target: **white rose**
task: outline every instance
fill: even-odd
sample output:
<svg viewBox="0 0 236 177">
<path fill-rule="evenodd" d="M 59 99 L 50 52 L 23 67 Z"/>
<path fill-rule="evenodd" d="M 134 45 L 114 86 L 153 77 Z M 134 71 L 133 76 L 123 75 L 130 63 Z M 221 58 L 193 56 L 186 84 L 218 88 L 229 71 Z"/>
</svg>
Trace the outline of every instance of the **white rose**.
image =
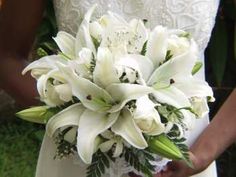
<svg viewBox="0 0 236 177">
<path fill-rule="evenodd" d="M 162 133 L 165 131 L 165 127 L 163 123 L 161 122 L 159 114 L 155 108 L 155 104 L 147 97 L 149 96 L 145 96 L 140 98 L 139 98 L 136 103 L 136 108 L 133 113 L 134 118 L 135 122 L 137 125 L 142 131 L 142 132 L 146 133 L 150 135 L 157 135 Z"/>
<path fill-rule="evenodd" d="M 190 43 L 188 38 L 184 37 L 180 37 L 176 35 L 171 35 L 168 39 L 168 45 L 167 50 L 169 50 L 173 56 L 174 57 L 175 57 L 182 54 L 186 52 L 190 49 Z"/>
<path fill-rule="evenodd" d="M 103 34 L 103 29 L 101 25 L 101 23 L 100 25 L 97 21 L 93 21 L 95 22 L 90 23 L 90 27 L 89 28 L 91 36 L 95 38 L 97 41 L 101 41 L 101 38 Z"/>
<path fill-rule="evenodd" d="M 204 97 L 205 98 L 197 97 L 193 97 L 192 99 L 191 97 L 191 101 L 190 99 L 192 106 L 192 108 L 195 114 L 200 118 L 201 118 L 208 114 L 209 113 L 209 109 L 206 98 Z"/>
</svg>

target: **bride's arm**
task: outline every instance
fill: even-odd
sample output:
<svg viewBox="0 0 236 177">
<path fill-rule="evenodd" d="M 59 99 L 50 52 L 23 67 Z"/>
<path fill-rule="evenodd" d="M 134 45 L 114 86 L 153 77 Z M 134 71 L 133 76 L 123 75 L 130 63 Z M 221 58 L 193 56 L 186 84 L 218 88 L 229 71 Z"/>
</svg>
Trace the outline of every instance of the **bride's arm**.
<svg viewBox="0 0 236 177">
<path fill-rule="evenodd" d="M 15 98 L 18 103 L 22 105 L 28 105 L 32 104 L 36 102 L 35 97 L 37 96 L 35 88 L 35 82 L 29 75 L 25 76 L 21 75 L 22 70 L 25 66 L 25 60 L 28 56 L 30 50 L 35 37 L 36 31 L 38 27 L 42 17 L 44 4 L 44 0 L 5 0 L 0 11 L 0 76 L 0 87 L 7 91 L 11 95 Z"/>
<path fill-rule="evenodd" d="M 229 146 L 236 141 L 236 88 L 234 90 L 218 112 L 212 121 L 209 125 L 200 136 L 190 149 L 192 153 L 192 157 L 194 164 L 196 168 L 194 169 L 189 168 L 183 163 L 179 162 L 175 162 L 170 165 L 169 170 L 158 176 L 165 177 L 186 177 L 195 174 L 204 170 L 212 162 Z"/>
</svg>

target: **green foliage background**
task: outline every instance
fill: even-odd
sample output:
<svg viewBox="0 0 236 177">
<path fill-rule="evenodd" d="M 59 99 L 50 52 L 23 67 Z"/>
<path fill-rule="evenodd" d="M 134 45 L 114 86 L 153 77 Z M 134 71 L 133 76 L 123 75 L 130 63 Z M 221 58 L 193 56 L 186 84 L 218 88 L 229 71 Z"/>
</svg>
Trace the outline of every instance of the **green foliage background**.
<svg viewBox="0 0 236 177">
<path fill-rule="evenodd" d="M 220 6 L 215 27 L 213 31 L 211 40 L 205 54 L 206 54 L 206 77 L 211 86 L 213 86 L 217 101 L 211 105 L 211 113 L 210 117 L 213 117 L 221 105 L 235 86 L 236 84 L 236 24 L 235 26 L 236 14 L 235 5 L 233 0 L 222 0 Z M 6 121 L 0 121 L 0 172 L 0 177 L 34 177 L 36 163 L 43 134 L 43 128 L 44 127 L 16 119 L 13 115 L 16 110 L 10 110 L 12 116 L 9 116 L 9 110 L 0 113 L 0 120 L 4 117 L 9 118 L 4 120 Z M 56 35 L 57 29 L 52 2 L 51 1 L 47 1 L 46 9 L 42 23 L 38 31 L 35 48 L 41 47 L 46 48 L 47 44 L 51 42 L 51 37 Z M 219 177 L 236 177 L 236 145 L 232 145 L 217 161 Z"/>
</svg>

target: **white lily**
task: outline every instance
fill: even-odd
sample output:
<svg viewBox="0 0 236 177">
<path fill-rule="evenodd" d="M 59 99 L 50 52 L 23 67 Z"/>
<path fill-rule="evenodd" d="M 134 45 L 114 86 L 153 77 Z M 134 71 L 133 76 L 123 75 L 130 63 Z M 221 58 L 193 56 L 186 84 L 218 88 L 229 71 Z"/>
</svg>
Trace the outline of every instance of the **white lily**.
<svg viewBox="0 0 236 177">
<path fill-rule="evenodd" d="M 48 105 L 52 107 L 58 106 L 70 101 L 71 99 L 72 101 L 72 93 L 71 88 L 61 73 L 57 70 L 53 70 L 42 76 L 38 79 L 37 84 L 37 89 L 40 96 L 41 101 L 45 102 Z M 49 80 L 52 79 L 53 79 L 53 81 Z"/>
<path fill-rule="evenodd" d="M 125 139 L 128 143 L 135 147 L 139 149 L 144 149 L 148 146 L 147 143 L 142 134 L 142 132 L 138 126 L 136 124 L 130 111 L 126 109 L 123 109 L 118 120 L 117 120 L 111 128 L 111 129 L 115 134 L 119 135 Z"/>
<path fill-rule="evenodd" d="M 79 76 L 70 68 L 62 66 L 60 66 L 60 70 L 64 75 L 66 79 L 69 83 L 72 89 L 72 91 L 73 95 L 77 97 L 83 104 L 86 107 L 94 111 L 103 112 L 105 111 L 110 112 L 116 112 L 120 110 L 124 107 L 124 105 L 130 101 L 138 98 L 154 91 L 152 88 L 145 86 L 135 84 L 123 83 L 113 83 L 108 86 L 104 89 L 91 82 L 91 81 L 86 79 Z"/>
<path fill-rule="evenodd" d="M 205 81 L 201 81 L 194 78 L 191 73 L 193 67 L 197 58 L 196 51 L 196 44 L 192 41 L 190 41 L 190 46 L 188 50 L 182 54 L 178 55 L 170 60 L 166 62 L 159 67 L 154 71 L 152 62 L 148 58 L 132 55 L 127 55 L 117 60 L 117 65 L 121 65 L 127 67 L 132 68 L 139 73 L 144 84 L 152 87 L 156 90 L 153 94 L 158 102 L 167 104 L 177 107 L 175 108 L 191 107 L 191 104 L 189 100 L 192 96 L 197 96 L 201 97 L 212 96 L 212 92 L 211 88 L 207 85 Z M 188 122 L 190 127 L 190 120 L 194 118 L 193 114 L 187 111 L 181 110 L 185 114 L 186 122 Z"/>
<path fill-rule="evenodd" d="M 148 37 L 149 33 L 148 31 L 141 20 L 133 20 L 129 23 L 123 19 L 124 18 L 120 16 L 109 11 L 108 15 L 105 15 L 101 17 L 99 21 L 101 26 L 103 29 L 101 42 L 101 46 L 103 47 L 107 47 L 113 52 L 111 53 L 116 53 L 115 56 L 119 56 L 128 53 L 133 53 L 137 54 L 141 52 L 142 48 Z"/>
<path fill-rule="evenodd" d="M 58 32 L 57 36 L 53 38 L 57 44 L 59 48 L 63 54 L 53 55 L 43 57 L 29 64 L 22 72 L 22 74 L 24 74 L 29 71 L 31 70 L 31 73 L 33 77 L 37 79 L 41 76 L 53 70 L 58 69 L 57 67 L 57 63 L 60 63 L 66 65 L 68 64 L 68 59 L 74 59 L 76 58 L 75 43 L 75 38 L 71 35 L 70 34 L 63 31 L 59 31 L 61 32 Z"/>
<path fill-rule="evenodd" d="M 92 46 L 90 45 L 91 48 L 86 48 L 86 45 L 81 43 L 79 43 L 83 40 L 78 38 L 82 36 L 77 36 L 77 39 L 74 38 L 74 37 L 67 33 L 62 31 L 60 31 L 54 39 L 57 44 L 62 52 L 62 57 L 64 56 L 68 60 L 66 64 L 73 68 L 81 77 L 90 78 L 91 80 L 91 75 L 90 70 L 92 61 L 94 58 L 93 59 L 94 46 Z"/>
<path fill-rule="evenodd" d="M 141 149 L 147 148 L 147 144 L 140 130 L 136 125 L 133 120 L 131 113 L 127 110 L 123 110 L 121 113 L 117 112 L 109 114 L 105 113 L 99 113 L 86 109 L 84 113 L 82 114 L 80 118 L 77 139 L 77 146 L 78 152 L 81 158 L 86 164 L 90 164 L 92 160 L 92 156 L 95 148 L 94 145 L 96 137 L 110 128 L 115 134 L 119 135 L 125 139 L 129 143 L 135 147 Z M 119 146 L 116 153 L 119 154 L 120 148 Z"/>
<path fill-rule="evenodd" d="M 158 101 L 172 105 L 178 108 L 188 107 L 192 107 L 192 106 L 189 100 L 193 97 L 205 98 L 209 96 L 213 99 L 213 94 L 212 90 L 206 82 L 202 80 L 196 78 L 192 75 L 191 71 L 197 59 L 197 47 L 195 43 L 191 39 L 189 50 L 177 56 L 170 59 L 170 60 L 163 64 L 154 71 L 152 75 L 148 81 L 148 85 L 152 85 L 156 90 L 154 95 Z M 188 111 L 182 110 L 181 111 L 185 116 L 185 121 L 189 127 L 193 126 L 191 122 L 193 122 L 195 116 Z"/>
<path fill-rule="evenodd" d="M 135 70 L 136 71 L 137 71 L 139 75 L 140 82 L 143 83 L 147 81 L 151 75 L 154 69 L 153 63 L 147 57 L 140 55 L 131 54 L 127 54 L 117 59 L 115 65 L 117 68 L 118 70 L 120 65 L 121 66 L 127 68 L 127 69 L 132 68 L 134 69 L 133 74 Z M 129 75 L 133 73 L 126 73 L 126 74 L 129 79 Z M 122 71 L 125 72 L 126 70 Z"/>
<path fill-rule="evenodd" d="M 169 104 L 175 106 L 179 107 L 177 108 L 184 107 L 190 107 L 191 105 L 187 97 L 182 91 L 170 84 L 172 77 L 175 78 L 175 74 L 177 76 L 183 72 L 183 74 L 186 74 L 185 70 L 182 69 L 183 66 L 181 64 L 189 65 L 193 66 L 192 65 L 191 61 L 188 60 L 189 55 L 185 53 L 185 55 L 177 57 L 172 60 L 165 63 L 155 70 L 151 60 L 147 57 L 138 55 L 126 55 L 117 60 L 116 65 L 118 66 L 122 66 L 130 68 L 132 68 L 139 73 L 139 79 L 143 85 L 147 85 L 154 88 L 157 91 L 153 92 L 153 93 L 159 102 Z M 185 69 L 188 71 L 191 73 L 191 69 Z"/>
<path fill-rule="evenodd" d="M 95 140 L 98 135 L 106 131 L 110 128 L 116 135 L 120 135 L 124 139 L 130 144 L 137 148 L 142 149 L 146 148 L 147 144 L 144 138 L 140 129 L 136 125 L 132 117 L 132 115 L 128 110 L 124 110 L 113 113 L 107 114 L 106 112 L 102 113 L 95 112 L 88 109 L 87 108 L 80 118 L 79 125 L 77 137 L 77 147 L 79 155 L 86 164 L 90 164 L 92 160 L 92 156 L 94 152 L 95 146 Z M 113 140 L 108 143 L 102 145 L 102 147 L 111 148 L 113 143 L 118 143 L 118 148 L 113 155 L 118 155 L 122 144 L 122 142 L 114 141 Z M 111 146 L 107 147 L 109 143 Z"/>
<path fill-rule="evenodd" d="M 148 147 L 141 131 L 137 126 L 133 120 L 132 115 L 129 111 L 124 111 L 123 108 L 125 104 L 132 100 L 136 99 L 149 93 L 153 92 L 153 89 L 145 86 L 134 84 L 116 83 L 112 83 L 104 89 L 96 85 L 90 81 L 75 74 L 70 68 L 62 66 L 58 66 L 68 81 L 72 89 L 73 95 L 77 97 L 86 108 L 86 114 L 81 115 L 78 132 L 78 151 L 82 159 L 87 163 L 91 163 L 91 160 L 93 152 L 92 147 L 91 143 L 93 143 L 95 138 L 101 133 L 111 127 L 112 131 L 124 138 L 126 141 L 135 147 L 139 148 L 143 148 Z M 87 138 L 86 142 L 82 137 Z M 91 136 L 86 136 L 91 132 Z M 94 127 L 98 126 L 98 129 L 94 128 Z M 100 115 L 102 117 L 99 119 Z M 111 120 L 115 120 L 111 122 Z M 114 118 L 107 118 L 112 117 Z M 98 123 L 100 126 L 99 128 Z"/>
<path fill-rule="evenodd" d="M 84 113 L 81 115 L 79 125 L 77 137 L 77 149 L 79 154 L 81 158 L 86 164 L 90 164 L 92 160 L 92 156 L 94 151 L 94 146 L 95 138 L 101 133 L 105 131 L 112 126 L 117 119 L 118 119 L 119 113 L 119 112 L 111 114 L 103 113 L 99 113 L 91 111 L 87 108 Z"/>
<path fill-rule="evenodd" d="M 128 49 L 129 53 L 138 54 L 140 54 L 146 41 L 147 41 L 150 34 L 149 30 L 145 27 L 144 22 L 141 20 L 134 19 L 130 21 L 129 24 L 133 30 L 137 37 L 136 38 L 131 45 L 128 45 Z"/>
</svg>

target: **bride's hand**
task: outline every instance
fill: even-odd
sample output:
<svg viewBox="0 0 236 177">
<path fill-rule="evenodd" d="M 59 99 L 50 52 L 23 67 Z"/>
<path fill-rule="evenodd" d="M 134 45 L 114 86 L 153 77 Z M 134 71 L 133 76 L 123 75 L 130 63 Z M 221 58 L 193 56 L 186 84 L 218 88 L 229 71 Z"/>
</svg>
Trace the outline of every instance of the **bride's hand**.
<svg viewBox="0 0 236 177">
<path fill-rule="evenodd" d="M 160 173 L 155 176 L 156 177 L 188 177 L 192 175 L 196 174 L 202 171 L 207 168 L 207 165 L 203 165 L 206 164 L 201 161 L 203 160 L 198 159 L 194 154 L 190 152 L 190 158 L 193 164 L 194 168 L 191 168 L 186 165 L 187 164 L 181 161 L 175 161 L 168 163 L 167 168 Z"/>
<path fill-rule="evenodd" d="M 189 152 L 190 156 L 190 160 L 192 161 L 194 168 L 191 168 L 186 165 L 187 164 L 182 161 L 173 161 L 169 163 L 168 164 L 166 168 L 166 169 L 159 173 L 154 176 L 155 177 L 188 177 L 195 174 L 199 173 L 205 169 L 206 169 L 208 165 L 203 165 L 206 164 L 201 159 L 196 156 L 191 152 Z M 130 177 L 141 177 L 139 176 L 134 174 L 130 174 Z"/>
</svg>

